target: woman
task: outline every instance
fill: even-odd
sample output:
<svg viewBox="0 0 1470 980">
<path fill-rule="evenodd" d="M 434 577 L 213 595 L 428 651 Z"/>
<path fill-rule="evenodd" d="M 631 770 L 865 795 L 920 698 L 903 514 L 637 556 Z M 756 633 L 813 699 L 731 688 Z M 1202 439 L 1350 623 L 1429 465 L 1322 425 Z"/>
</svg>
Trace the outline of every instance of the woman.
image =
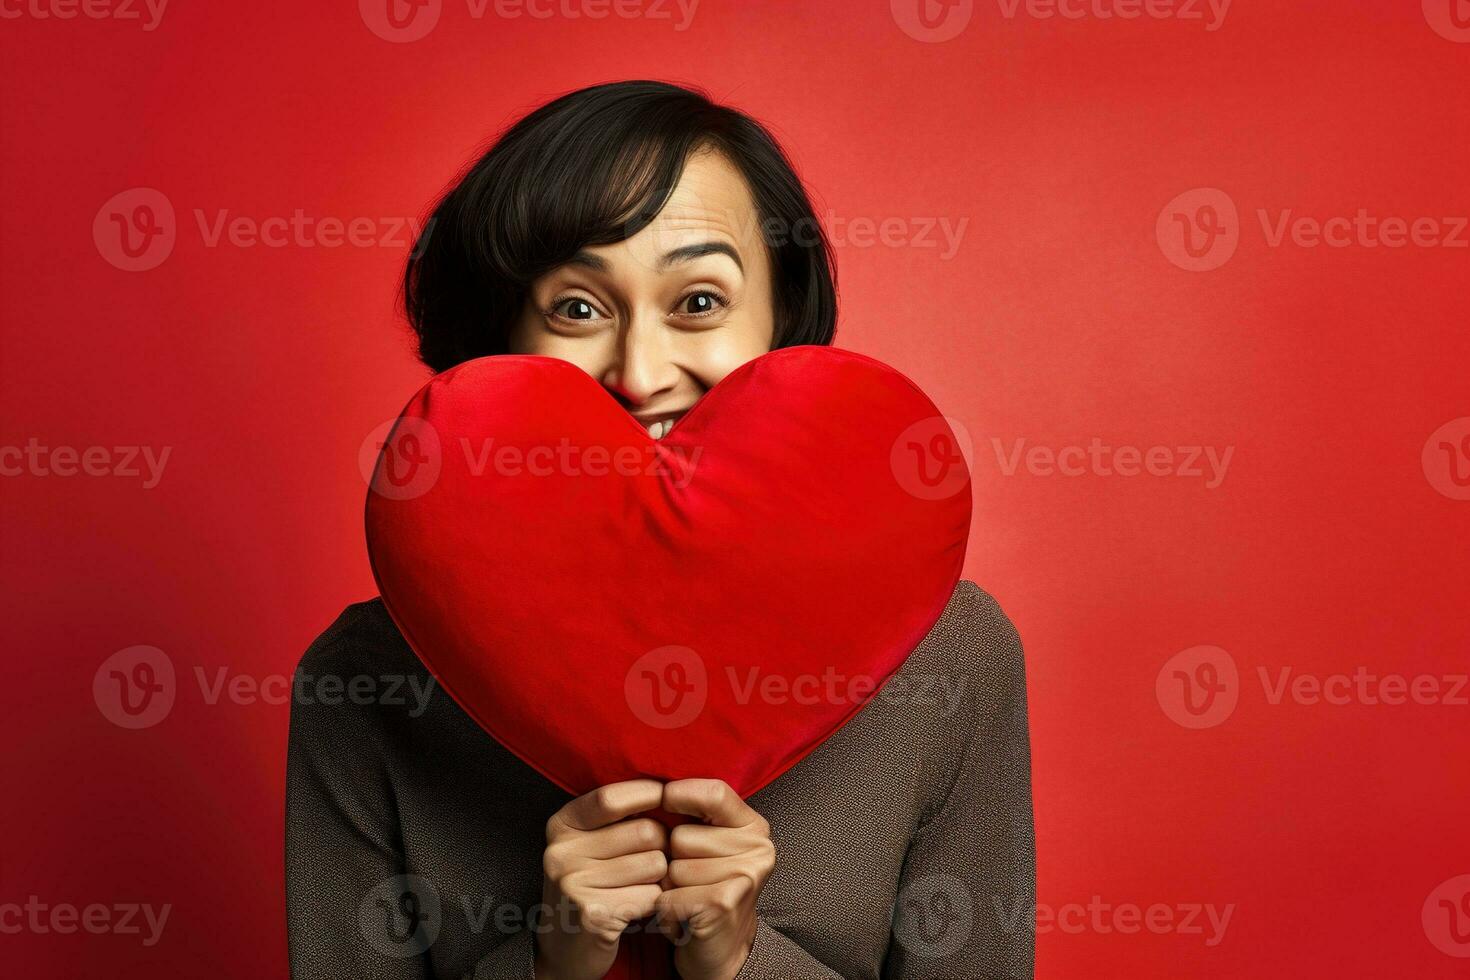
<svg viewBox="0 0 1470 980">
<path fill-rule="evenodd" d="M 352 605 L 311 645 L 298 668 L 303 677 L 401 677 L 401 690 L 426 693 L 397 703 L 293 703 L 288 760 L 288 908 L 292 971 L 299 980 L 333 977 L 461 977 L 591 980 L 609 971 L 625 929 L 652 929 L 675 939 L 675 966 L 684 980 L 1030 977 L 1033 957 L 1034 859 L 1024 672 L 1017 632 L 992 599 L 970 582 L 961 582 L 940 619 L 885 689 L 825 743 L 747 801 L 717 779 L 624 781 L 572 799 L 484 733 L 428 676 L 377 600 Z M 445 194 L 406 268 L 404 300 L 422 361 L 437 372 L 474 357 L 506 353 L 547 354 L 584 368 L 657 438 L 734 368 L 776 347 L 831 343 L 836 313 L 830 250 L 798 179 L 768 132 L 742 114 L 672 84 L 638 81 L 595 86 L 552 101 L 517 123 Z M 695 818 L 670 832 L 643 813 L 658 808 Z"/>
</svg>

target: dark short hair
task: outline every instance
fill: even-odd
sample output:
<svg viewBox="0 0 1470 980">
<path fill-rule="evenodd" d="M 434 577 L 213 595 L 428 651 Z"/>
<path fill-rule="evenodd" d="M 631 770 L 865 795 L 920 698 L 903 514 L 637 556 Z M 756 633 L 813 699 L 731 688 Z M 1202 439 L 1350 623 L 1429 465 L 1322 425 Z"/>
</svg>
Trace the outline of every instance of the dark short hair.
<svg viewBox="0 0 1470 980">
<path fill-rule="evenodd" d="M 589 247 L 630 239 L 652 221 L 665 204 L 692 154 L 707 147 L 723 153 L 748 183 L 773 271 L 775 329 L 773 347 L 832 343 L 836 318 L 835 264 L 830 244 L 787 157 L 765 128 L 738 110 L 715 104 L 702 92 L 659 81 L 633 80 L 597 85 L 566 94 L 532 111 L 509 128 L 443 194 L 410 253 L 402 283 L 402 307 L 417 336 L 419 358 L 436 372 L 476 357 L 507 352 L 510 329 L 520 315 L 532 281 Z"/>
</svg>

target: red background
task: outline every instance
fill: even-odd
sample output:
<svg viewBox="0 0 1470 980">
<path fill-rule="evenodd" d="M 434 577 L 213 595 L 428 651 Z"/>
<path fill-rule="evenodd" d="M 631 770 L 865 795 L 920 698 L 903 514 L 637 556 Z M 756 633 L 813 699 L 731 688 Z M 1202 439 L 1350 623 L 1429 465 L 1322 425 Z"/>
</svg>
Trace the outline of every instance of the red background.
<svg viewBox="0 0 1470 980">
<path fill-rule="evenodd" d="M 1270 245 L 1256 215 L 1447 217 L 1470 214 L 1470 46 L 1436 34 L 1418 2 L 1235 2 L 1218 31 L 1197 20 L 1012 17 L 987 0 L 954 40 L 926 44 L 901 30 L 887 3 L 702 2 L 686 31 L 660 19 L 475 18 L 456 0 L 422 41 L 392 44 L 369 31 L 355 3 L 170 4 L 155 31 L 123 19 L 44 19 L 8 0 L 3 39 L 3 445 L 172 447 L 163 478 L 4 476 L 5 716 L 0 902 L 172 904 L 159 944 L 119 935 L 0 935 L 7 976 L 284 976 L 286 969 L 281 855 L 286 705 L 205 703 L 192 679 L 195 666 L 262 679 L 290 672 L 307 644 L 345 605 L 374 593 L 362 546 L 359 445 L 425 379 L 391 306 L 405 247 L 208 247 L 194 215 L 413 218 L 497 130 L 538 103 L 587 83 L 644 76 L 692 83 L 768 122 L 792 155 L 823 218 L 968 221 L 959 249 L 839 241 L 840 342 L 906 371 L 974 435 L 977 511 L 966 574 L 1000 599 L 1028 649 L 1041 904 L 1236 905 L 1225 937 L 1052 928 L 1038 936 L 1038 976 L 1463 977 L 1470 963 L 1435 949 L 1419 915 L 1433 889 L 1470 869 L 1469 707 L 1269 702 L 1256 672 L 1465 674 L 1468 503 L 1437 492 L 1419 461 L 1431 432 L 1469 412 L 1466 248 Z M 1003 472 L 993 444 L 1086 445 L 1094 436 L 1111 445 L 1235 447 L 1226 480 Z M 180 699 L 166 721 L 140 732 L 113 726 L 91 698 L 92 674 L 111 653 L 139 643 L 163 648 L 180 671 Z M 1214 272 L 1185 272 L 1166 258 L 1154 222 L 1172 197 L 1199 186 L 1223 189 L 1239 208 L 1239 251 Z M 1225 648 L 1239 667 L 1239 706 L 1223 724 L 1189 731 L 1162 711 L 1154 681 L 1171 655 L 1205 643 Z M 105 201 L 135 186 L 161 190 L 177 213 L 177 245 L 156 269 L 128 273 L 108 262 L 91 229 Z"/>
</svg>

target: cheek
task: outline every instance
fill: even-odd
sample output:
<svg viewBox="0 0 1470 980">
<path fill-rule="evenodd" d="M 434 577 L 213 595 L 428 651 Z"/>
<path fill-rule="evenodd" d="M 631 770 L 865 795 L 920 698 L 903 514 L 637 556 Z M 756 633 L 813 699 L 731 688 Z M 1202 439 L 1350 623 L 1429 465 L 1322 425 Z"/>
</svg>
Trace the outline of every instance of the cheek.
<svg viewBox="0 0 1470 980">
<path fill-rule="evenodd" d="M 612 360 L 616 359 L 616 343 L 593 337 L 574 338 L 536 329 L 530 329 L 513 336 L 511 354 L 538 354 L 543 357 L 553 357 L 574 364 L 595 378 L 602 378 Z"/>
<path fill-rule="evenodd" d="M 771 331 L 743 330 L 716 330 L 704 335 L 693 335 L 683 362 L 684 368 L 697 377 L 706 388 L 712 387 L 741 365 L 770 351 Z"/>
</svg>

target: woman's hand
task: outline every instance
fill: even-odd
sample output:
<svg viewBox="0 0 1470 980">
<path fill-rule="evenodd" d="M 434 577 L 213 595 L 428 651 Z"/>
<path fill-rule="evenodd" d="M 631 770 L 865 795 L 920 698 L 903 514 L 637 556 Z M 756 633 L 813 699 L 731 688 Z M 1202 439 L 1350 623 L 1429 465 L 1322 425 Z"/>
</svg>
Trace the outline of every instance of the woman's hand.
<svg viewBox="0 0 1470 980">
<path fill-rule="evenodd" d="M 543 901 L 549 909 L 547 921 L 535 935 L 537 980 L 598 980 L 609 970 L 617 954 L 621 933 L 630 922 L 653 914 L 668 867 L 665 851 L 669 835 L 663 825 L 651 818 L 626 819 L 633 815 L 660 806 L 664 785 L 654 780 L 634 780 L 605 785 L 569 802 L 548 820 L 543 858 Z"/>
<path fill-rule="evenodd" d="M 751 951 L 756 929 L 756 900 L 774 866 L 775 854 L 768 823 L 721 779 L 685 779 L 664 784 L 662 806 L 666 811 L 689 815 L 705 822 L 675 826 L 670 836 L 667 890 L 656 898 L 658 928 L 676 944 L 675 965 L 682 980 L 733 980 Z"/>
</svg>

